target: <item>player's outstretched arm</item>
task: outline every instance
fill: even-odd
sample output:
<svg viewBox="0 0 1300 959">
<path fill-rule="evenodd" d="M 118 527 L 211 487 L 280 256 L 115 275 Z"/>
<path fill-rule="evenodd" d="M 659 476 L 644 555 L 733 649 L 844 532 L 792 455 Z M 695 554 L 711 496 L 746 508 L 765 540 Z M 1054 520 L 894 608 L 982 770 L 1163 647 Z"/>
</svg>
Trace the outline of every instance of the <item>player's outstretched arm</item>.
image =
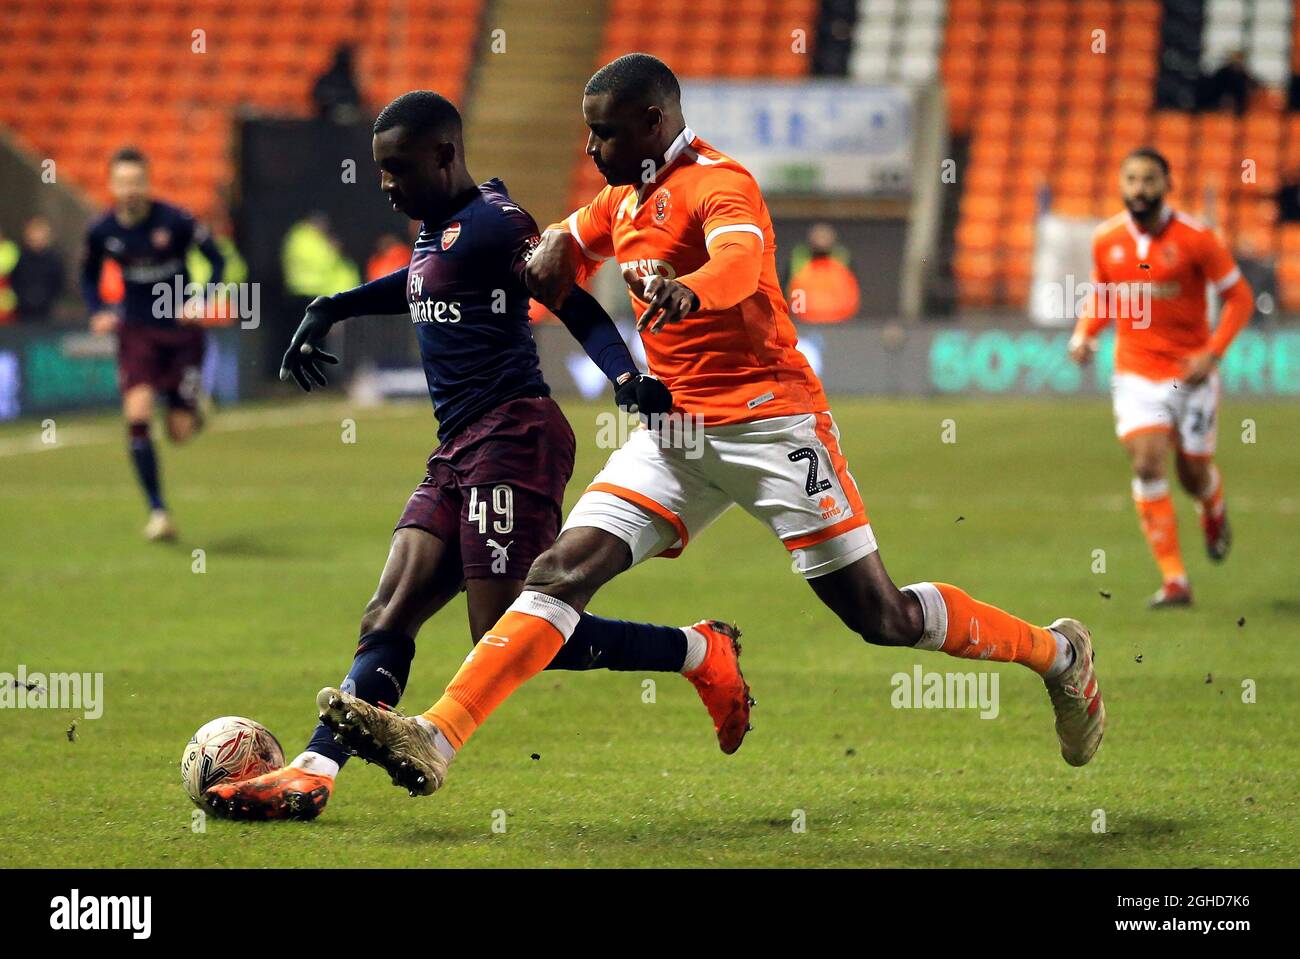
<svg viewBox="0 0 1300 959">
<path fill-rule="evenodd" d="M 323 387 L 327 382 L 320 364 L 338 364 L 338 358 L 320 349 L 320 344 L 335 323 L 353 316 L 398 314 L 407 310 L 406 289 L 408 269 L 404 268 L 358 287 L 329 297 L 318 297 L 309 304 L 302 321 L 292 337 L 282 360 L 279 379 L 287 380 L 291 375 L 304 391 L 311 392 L 313 382 Z"/>
<path fill-rule="evenodd" d="M 647 307 L 638 320 L 637 329 L 656 333 L 666 325 L 679 322 L 690 313 L 702 310 L 722 310 L 732 307 L 753 295 L 758 288 L 762 270 L 763 240 L 749 233 L 734 233 L 718 237 L 708 246 L 709 258 L 706 264 L 692 273 L 670 280 L 657 275 L 642 279 L 630 270 L 624 271 L 624 280 L 634 297 L 646 303 Z"/>
<path fill-rule="evenodd" d="M 655 377 L 639 372 L 629 351 L 612 320 L 596 299 L 583 288 L 575 286 L 556 313 L 587 354 L 614 385 L 616 404 L 629 411 L 647 414 L 666 413 L 671 410 L 672 398 L 669 389 Z"/>
<path fill-rule="evenodd" d="M 532 251 L 523 272 L 523 279 L 532 296 L 557 314 L 575 287 L 581 265 L 582 253 L 575 238 L 564 229 L 547 229 L 541 236 L 536 246 Z"/>
</svg>

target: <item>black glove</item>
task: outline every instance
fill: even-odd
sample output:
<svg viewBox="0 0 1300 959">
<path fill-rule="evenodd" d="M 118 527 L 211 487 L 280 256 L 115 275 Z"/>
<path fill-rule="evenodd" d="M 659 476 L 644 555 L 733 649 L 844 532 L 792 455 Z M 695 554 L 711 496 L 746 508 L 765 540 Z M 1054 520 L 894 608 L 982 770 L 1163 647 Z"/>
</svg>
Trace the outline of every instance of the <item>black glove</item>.
<svg viewBox="0 0 1300 959">
<path fill-rule="evenodd" d="M 669 413 L 672 408 L 672 394 L 662 382 L 651 374 L 625 374 L 615 388 L 615 398 L 617 406 L 629 412 L 648 415 Z"/>
<path fill-rule="evenodd" d="M 317 297 L 307 306 L 304 318 L 294 334 L 283 358 L 279 376 L 283 382 L 291 375 L 305 392 L 311 392 L 313 379 L 320 386 L 325 386 L 327 382 L 319 363 L 338 364 L 338 357 L 320 349 L 318 345 L 337 321 L 343 318 L 333 314 L 331 301 L 326 297 Z"/>
</svg>

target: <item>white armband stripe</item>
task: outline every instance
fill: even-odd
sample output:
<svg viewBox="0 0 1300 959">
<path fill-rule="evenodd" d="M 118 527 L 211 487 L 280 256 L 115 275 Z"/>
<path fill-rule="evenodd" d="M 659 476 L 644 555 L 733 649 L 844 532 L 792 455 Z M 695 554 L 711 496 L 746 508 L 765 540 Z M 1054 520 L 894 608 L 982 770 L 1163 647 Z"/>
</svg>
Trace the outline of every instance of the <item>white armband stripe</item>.
<svg viewBox="0 0 1300 959">
<path fill-rule="evenodd" d="M 570 215 L 566 220 L 569 232 L 575 238 L 584 254 L 590 259 L 601 262 L 609 258 L 600 256 L 589 249 L 587 245 L 583 240 L 577 228 L 577 212 Z"/>
<path fill-rule="evenodd" d="M 765 244 L 763 232 L 760 228 L 752 224 L 735 224 L 716 227 L 707 234 L 705 240 L 706 249 L 714 238 L 720 235 L 732 232 L 743 232 L 752 233 L 759 237 L 761 243 Z"/>
<path fill-rule="evenodd" d="M 1241 277 L 1240 269 L 1235 267 L 1232 271 L 1220 280 L 1212 284 L 1217 292 L 1221 293 L 1235 284 Z"/>
</svg>

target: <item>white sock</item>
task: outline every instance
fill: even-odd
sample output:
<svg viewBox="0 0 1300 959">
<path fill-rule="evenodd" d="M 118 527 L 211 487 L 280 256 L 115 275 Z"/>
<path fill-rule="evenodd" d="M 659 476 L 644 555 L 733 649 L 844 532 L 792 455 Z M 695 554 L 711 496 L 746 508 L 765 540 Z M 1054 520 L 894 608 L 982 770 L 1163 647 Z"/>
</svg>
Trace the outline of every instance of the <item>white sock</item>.
<svg viewBox="0 0 1300 959">
<path fill-rule="evenodd" d="M 415 717 L 416 722 L 427 728 L 432 735 L 435 749 L 449 762 L 455 757 L 456 750 L 441 730 L 423 715 Z"/>
<path fill-rule="evenodd" d="M 337 762 L 321 754 L 311 751 L 305 751 L 290 762 L 288 766 L 335 779 L 339 771 L 340 767 Z"/>
<path fill-rule="evenodd" d="M 702 663 L 707 651 L 707 639 L 698 631 L 690 627 L 681 627 L 687 641 L 687 650 L 681 672 L 685 673 L 698 668 Z"/>
<path fill-rule="evenodd" d="M 1052 678 L 1058 675 L 1073 664 L 1075 656 L 1073 647 L 1065 636 L 1057 630 L 1049 630 L 1056 639 L 1057 651 L 1052 665 L 1044 675 L 1044 678 Z"/>
</svg>

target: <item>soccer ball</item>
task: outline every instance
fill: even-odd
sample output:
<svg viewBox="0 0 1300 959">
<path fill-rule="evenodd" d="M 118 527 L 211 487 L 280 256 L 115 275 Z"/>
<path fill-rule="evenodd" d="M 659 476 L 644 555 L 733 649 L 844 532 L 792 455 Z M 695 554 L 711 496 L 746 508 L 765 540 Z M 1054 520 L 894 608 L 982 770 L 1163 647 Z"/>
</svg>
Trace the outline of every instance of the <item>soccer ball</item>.
<svg viewBox="0 0 1300 959">
<path fill-rule="evenodd" d="M 264 774 L 284 766 L 285 758 L 281 745 L 265 726 L 243 717 L 227 716 L 212 720 L 199 728 L 185 748 L 180 763 L 182 781 L 189 796 L 196 804 L 203 805 L 203 791 L 223 781 L 236 781 Z"/>
</svg>

